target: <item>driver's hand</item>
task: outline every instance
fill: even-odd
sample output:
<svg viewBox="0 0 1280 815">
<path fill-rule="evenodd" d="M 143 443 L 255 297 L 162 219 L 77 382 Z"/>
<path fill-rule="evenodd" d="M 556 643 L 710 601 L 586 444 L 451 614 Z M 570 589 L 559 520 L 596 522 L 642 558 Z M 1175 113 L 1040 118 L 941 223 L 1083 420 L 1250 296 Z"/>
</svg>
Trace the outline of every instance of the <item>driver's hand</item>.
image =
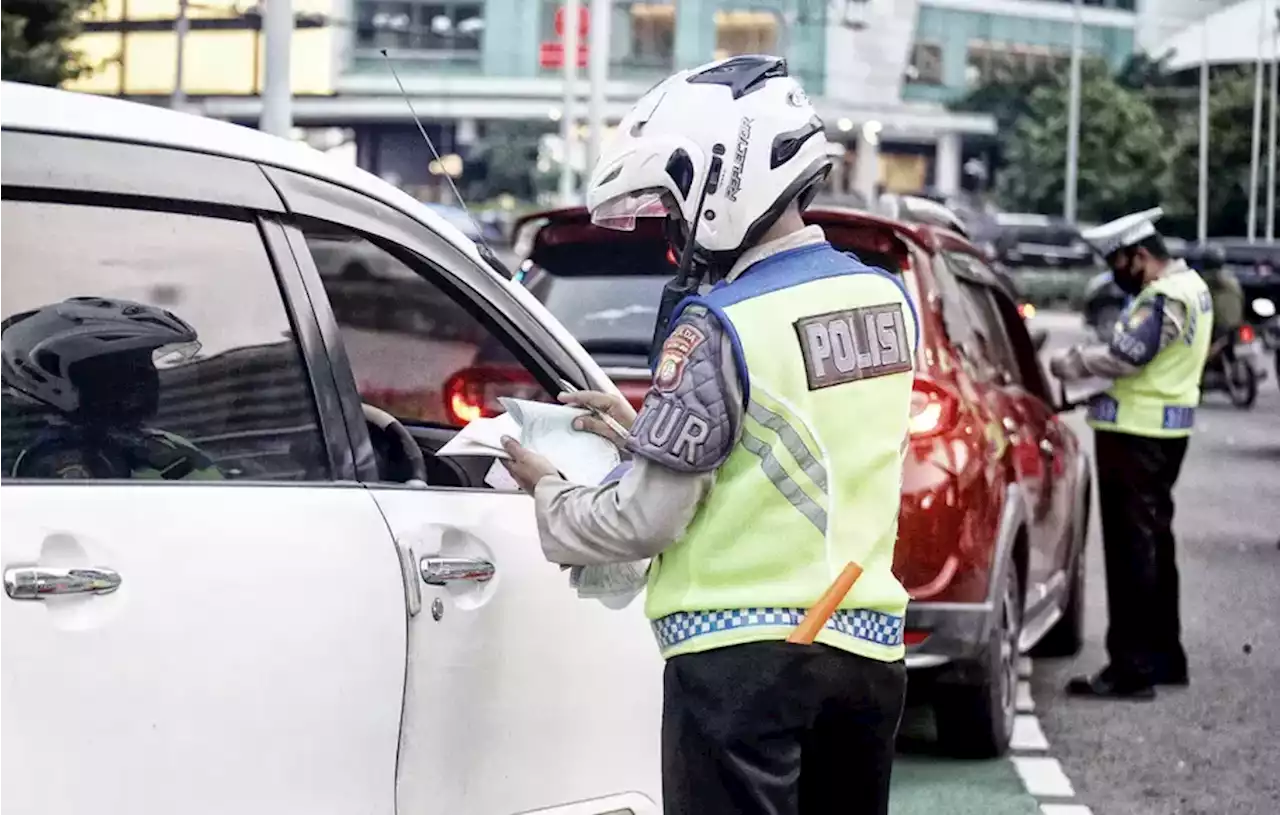
<svg viewBox="0 0 1280 815">
<path fill-rule="evenodd" d="M 616 421 L 625 428 L 630 429 L 634 424 L 637 414 L 630 404 L 622 397 L 614 394 L 597 391 L 560 392 L 558 398 L 561 403 L 575 407 L 598 410 Z M 621 448 L 625 445 L 626 440 L 619 437 L 604 421 L 592 414 L 574 419 L 574 429 L 595 433 Z"/>
<path fill-rule="evenodd" d="M 524 492 L 532 495 L 538 483 L 545 477 L 560 477 L 559 471 L 543 456 L 533 452 L 524 447 L 516 440 L 505 435 L 501 440 L 505 452 L 510 456 L 509 460 L 499 459 Z"/>
</svg>

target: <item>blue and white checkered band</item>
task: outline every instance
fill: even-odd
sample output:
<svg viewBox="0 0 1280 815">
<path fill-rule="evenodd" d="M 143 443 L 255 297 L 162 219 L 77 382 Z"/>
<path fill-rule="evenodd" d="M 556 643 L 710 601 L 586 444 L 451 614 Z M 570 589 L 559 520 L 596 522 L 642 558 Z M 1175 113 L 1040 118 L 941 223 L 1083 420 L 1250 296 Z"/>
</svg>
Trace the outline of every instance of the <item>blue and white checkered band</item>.
<svg viewBox="0 0 1280 815">
<path fill-rule="evenodd" d="M 653 621 L 652 625 L 660 646 L 664 650 L 699 636 L 748 627 L 771 626 L 795 627 L 804 617 L 805 609 L 791 608 L 761 607 L 700 612 L 676 612 Z M 861 609 L 836 610 L 824 628 L 852 637 L 887 647 L 897 647 L 903 643 L 904 617 Z"/>
</svg>

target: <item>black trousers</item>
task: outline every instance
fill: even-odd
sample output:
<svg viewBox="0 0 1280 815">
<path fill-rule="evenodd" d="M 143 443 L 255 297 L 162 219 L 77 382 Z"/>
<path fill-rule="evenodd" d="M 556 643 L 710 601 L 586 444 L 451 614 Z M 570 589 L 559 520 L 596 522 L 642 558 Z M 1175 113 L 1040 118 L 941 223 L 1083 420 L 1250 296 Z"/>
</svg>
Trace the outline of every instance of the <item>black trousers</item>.
<svg viewBox="0 0 1280 815">
<path fill-rule="evenodd" d="M 1160 672 L 1185 670 L 1186 658 L 1180 639 L 1179 583 L 1172 526 L 1174 511 L 1172 494 L 1187 448 L 1188 438 L 1158 439 L 1098 430 L 1095 447 L 1105 560 L 1109 621 L 1106 642 L 1112 670 L 1127 677 L 1149 681 Z"/>
<path fill-rule="evenodd" d="M 851 815 L 885 815 L 888 811 L 889 786 L 895 740 L 905 700 L 906 674 L 904 662 L 887 663 L 871 660 L 819 644 L 804 646 L 779 641 L 744 644 L 674 657 L 665 666 L 662 738 L 664 810 L 667 815 L 796 815 L 800 813 L 847 813 Z"/>
</svg>

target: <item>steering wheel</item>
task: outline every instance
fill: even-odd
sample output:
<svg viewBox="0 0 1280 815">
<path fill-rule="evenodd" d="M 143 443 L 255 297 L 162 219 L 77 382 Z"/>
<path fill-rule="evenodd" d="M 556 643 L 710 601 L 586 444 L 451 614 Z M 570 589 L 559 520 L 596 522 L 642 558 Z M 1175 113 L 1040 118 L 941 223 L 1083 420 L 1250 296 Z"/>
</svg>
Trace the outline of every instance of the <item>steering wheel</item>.
<svg viewBox="0 0 1280 815">
<path fill-rule="evenodd" d="M 406 483 L 412 486 L 427 486 L 427 468 L 425 458 L 419 445 L 403 424 L 388 412 L 366 403 L 362 403 L 363 414 L 367 423 L 372 425 L 396 442 L 405 461 L 408 465 L 410 478 Z"/>
</svg>

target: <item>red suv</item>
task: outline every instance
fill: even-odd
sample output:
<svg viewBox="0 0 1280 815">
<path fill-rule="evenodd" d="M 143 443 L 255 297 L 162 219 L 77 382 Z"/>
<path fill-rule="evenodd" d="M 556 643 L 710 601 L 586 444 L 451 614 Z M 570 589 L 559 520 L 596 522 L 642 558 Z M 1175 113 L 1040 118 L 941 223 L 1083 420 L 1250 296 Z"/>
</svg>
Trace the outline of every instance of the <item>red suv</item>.
<svg viewBox="0 0 1280 815">
<path fill-rule="evenodd" d="M 1082 644 L 1084 552 L 1092 469 L 1075 435 L 1061 420 L 1037 355 L 1044 336 L 1031 337 L 1006 278 L 992 271 L 979 249 L 954 230 L 904 223 L 850 210 L 815 208 L 806 213 L 807 221 L 821 225 L 834 246 L 901 277 L 917 306 L 922 324 L 894 571 L 913 596 L 908 611 L 908 666 L 931 692 L 941 745 L 954 755 L 993 756 L 1005 752 L 1013 730 L 1018 656 L 1035 648 L 1038 654 L 1073 655 Z M 582 208 L 531 215 L 516 225 L 516 250 L 523 262 L 518 275 L 638 406 L 650 382 L 647 355 L 662 286 L 676 268 L 657 221 L 640 222 L 635 232 L 621 233 L 593 227 Z"/>
</svg>

